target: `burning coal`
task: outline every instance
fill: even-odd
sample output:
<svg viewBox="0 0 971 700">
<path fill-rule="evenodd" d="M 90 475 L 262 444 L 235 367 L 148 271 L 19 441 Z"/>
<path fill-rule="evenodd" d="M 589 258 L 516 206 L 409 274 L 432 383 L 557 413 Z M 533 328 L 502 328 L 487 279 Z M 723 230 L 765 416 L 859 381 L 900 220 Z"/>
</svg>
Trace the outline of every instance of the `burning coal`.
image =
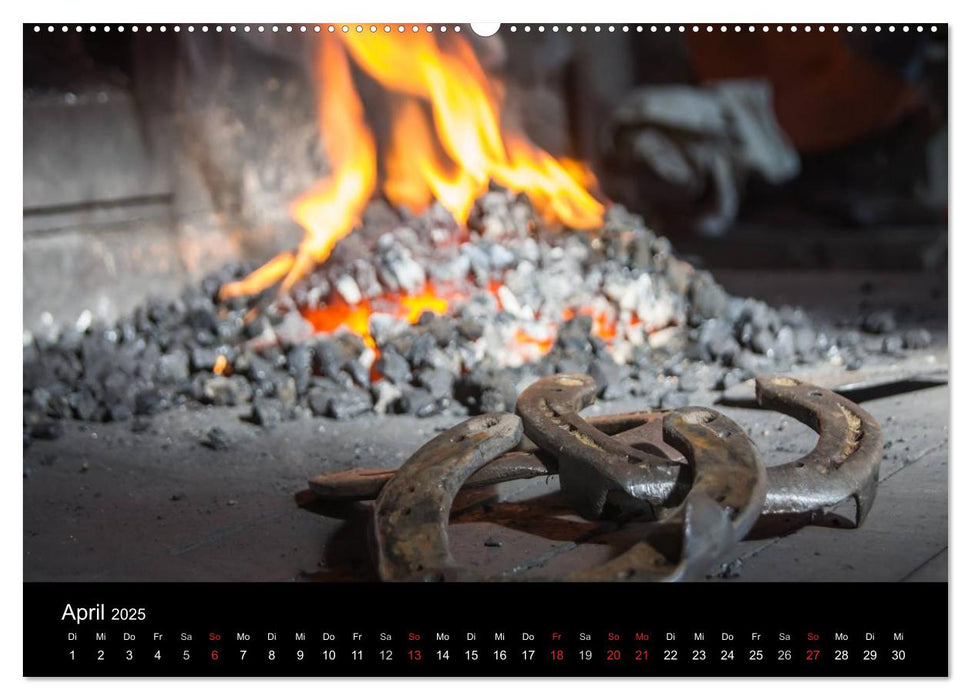
<svg viewBox="0 0 971 700">
<path fill-rule="evenodd" d="M 360 98 L 353 85 L 348 56 L 392 94 L 392 142 L 384 161 L 386 175 L 380 189 L 390 202 L 417 214 L 437 201 L 464 227 L 474 202 L 494 184 L 527 196 L 546 224 L 582 229 L 603 224 L 604 206 L 586 188 L 595 181 L 582 166 L 567 160 L 558 160 L 530 143 L 526 136 L 500 123 L 500 87 L 492 85 L 465 39 L 454 34 L 442 39 L 424 32 L 411 35 L 350 35 L 323 39 L 318 63 L 319 97 L 319 126 L 323 145 L 331 166 L 331 173 L 292 203 L 292 215 L 306 233 L 296 252 L 281 253 L 243 279 L 225 285 L 219 293 L 223 299 L 258 293 L 280 282 L 282 292 L 330 257 L 335 245 L 359 224 L 364 207 L 377 190 L 377 150 Z M 342 324 L 366 337 L 361 318 L 362 308 L 352 303 Z M 340 316 L 339 308 L 315 315 L 319 329 L 327 331 Z M 423 298 L 434 297 L 422 310 L 441 310 L 448 304 L 431 289 L 424 289 Z M 412 298 L 401 298 L 402 313 L 414 316 Z"/>
</svg>

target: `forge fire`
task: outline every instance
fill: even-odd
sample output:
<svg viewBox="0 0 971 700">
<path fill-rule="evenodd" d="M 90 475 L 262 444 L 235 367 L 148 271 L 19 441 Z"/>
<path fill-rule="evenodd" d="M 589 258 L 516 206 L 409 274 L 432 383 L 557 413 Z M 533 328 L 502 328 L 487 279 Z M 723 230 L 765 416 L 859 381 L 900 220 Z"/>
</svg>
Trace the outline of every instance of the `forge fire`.
<svg viewBox="0 0 971 700">
<path fill-rule="evenodd" d="M 518 392 L 533 379 L 554 372 L 590 372 L 604 397 L 646 396 L 651 406 L 680 407 L 698 387 L 723 389 L 761 372 L 819 359 L 858 367 L 864 353 L 859 334 L 829 335 L 816 331 L 804 313 L 794 308 L 773 309 L 756 300 L 730 297 L 710 275 L 686 262 L 638 216 L 604 199 L 591 172 L 578 161 L 554 157 L 531 143 L 515 125 L 517 115 L 502 107 L 503 85 L 485 74 L 469 44 L 458 34 L 443 38 L 421 31 L 413 36 L 348 34 L 320 39 L 314 60 L 319 137 L 330 171 L 291 203 L 290 211 L 305 233 L 296 250 L 284 250 L 256 269 L 231 266 L 170 301 L 153 299 L 110 327 L 84 316 L 50 343 L 32 343 L 24 371 L 31 397 L 27 426 L 34 437 L 59 430 L 49 419 L 120 420 L 191 401 L 215 405 L 252 405 L 252 421 L 268 426 L 309 413 L 341 419 L 370 411 L 429 415 L 443 412 L 476 413 L 511 409 Z M 352 74 L 352 65 L 383 87 L 391 120 L 389 148 L 380 154 Z M 927 340 L 915 333 L 905 339 L 908 347 L 921 347 Z"/>
</svg>

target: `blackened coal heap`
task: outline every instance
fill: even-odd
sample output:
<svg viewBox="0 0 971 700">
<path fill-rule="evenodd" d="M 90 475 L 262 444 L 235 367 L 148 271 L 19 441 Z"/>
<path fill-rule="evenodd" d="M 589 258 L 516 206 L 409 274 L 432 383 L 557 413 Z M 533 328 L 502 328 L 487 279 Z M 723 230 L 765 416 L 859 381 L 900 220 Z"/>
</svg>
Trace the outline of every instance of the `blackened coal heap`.
<svg viewBox="0 0 971 700">
<path fill-rule="evenodd" d="M 825 358 L 853 367 L 863 361 L 859 334 L 850 332 L 833 339 L 815 330 L 801 309 L 774 309 L 756 300 L 730 297 L 711 277 L 675 257 L 669 242 L 619 206 L 610 207 L 603 231 L 554 233 L 542 228 L 527 200 L 494 190 L 479 200 L 469 222 L 470 236 L 461 238 L 446 212 L 435 206 L 419 218 L 404 215 L 379 202 L 369 208 L 362 227 L 338 244 L 330 261 L 253 319 L 253 299 L 217 300 L 220 285 L 252 270 L 239 266 L 209 276 L 173 300 L 150 300 L 113 324 L 85 321 L 41 335 L 24 334 L 24 444 L 35 438 L 56 438 L 62 431 L 60 420 L 115 421 L 152 414 L 183 404 L 249 407 L 248 418 L 263 427 L 310 415 L 344 419 L 366 413 L 458 414 L 510 410 L 519 391 L 536 378 L 554 372 L 588 372 L 598 380 L 603 397 L 643 396 L 646 406 L 678 407 L 697 389 L 724 388 L 760 372 Z M 425 312 L 415 325 L 380 312 L 371 315 L 370 330 L 378 353 L 355 334 L 316 335 L 298 309 L 321 307 L 334 292 L 352 304 L 365 297 L 419 290 L 427 283 L 461 283 L 474 289 L 444 317 Z M 612 306 L 617 313 L 617 332 L 609 345 L 594 331 L 592 317 L 580 314 L 564 322 L 563 310 L 588 306 Z M 547 333 L 553 318 L 549 352 L 524 362 L 507 341 L 518 332 Z M 220 355 L 232 370 L 225 375 L 212 372 Z M 497 293 L 488 289 L 495 280 L 502 284 Z"/>
</svg>

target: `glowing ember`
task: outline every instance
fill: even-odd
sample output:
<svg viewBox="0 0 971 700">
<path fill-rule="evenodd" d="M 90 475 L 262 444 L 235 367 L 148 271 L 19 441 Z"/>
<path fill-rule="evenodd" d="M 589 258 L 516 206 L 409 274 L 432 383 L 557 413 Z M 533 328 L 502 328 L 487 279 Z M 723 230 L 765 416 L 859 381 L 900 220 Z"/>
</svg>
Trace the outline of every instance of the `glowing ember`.
<svg viewBox="0 0 971 700">
<path fill-rule="evenodd" d="M 389 314 L 414 325 L 426 310 L 441 316 L 448 311 L 451 302 L 465 297 L 455 293 L 449 295 L 436 289 L 434 285 L 428 283 L 421 292 L 415 295 L 399 294 L 387 294 L 374 299 L 364 299 L 360 303 L 351 305 L 338 295 L 334 295 L 326 305 L 320 308 L 303 310 L 303 315 L 312 325 L 317 332 L 331 333 L 342 328 L 362 337 L 369 348 L 376 349 L 376 345 L 369 331 L 369 320 L 372 313 L 378 311 Z"/>
<path fill-rule="evenodd" d="M 225 374 L 229 367 L 228 361 L 224 354 L 220 354 L 217 358 L 215 362 L 212 370 L 214 374 L 221 375 Z"/>
</svg>

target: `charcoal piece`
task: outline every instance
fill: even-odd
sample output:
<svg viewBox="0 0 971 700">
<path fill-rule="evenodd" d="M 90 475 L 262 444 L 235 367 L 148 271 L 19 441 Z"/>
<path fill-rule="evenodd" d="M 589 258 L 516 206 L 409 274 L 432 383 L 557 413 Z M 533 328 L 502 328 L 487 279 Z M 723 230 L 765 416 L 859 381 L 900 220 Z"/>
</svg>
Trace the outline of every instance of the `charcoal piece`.
<svg viewBox="0 0 971 700">
<path fill-rule="evenodd" d="M 427 390 L 433 398 L 437 399 L 451 396 L 453 387 L 454 377 L 448 370 L 440 369 L 425 368 L 417 372 L 415 376 L 415 381 L 417 385 Z"/>
<path fill-rule="evenodd" d="M 858 331 L 850 329 L 840 332 L 836 339 L 837 345 L 842 348 L 854 348 L 859 346 L 863 343 L 863 339 L 861 335 Z"/>
<path fill-rule="evenodd" d="M 377 372 L 394 384 L 402 385 L 407 383 L 410 380 L 411 372 L 409 364 L 407 360 L 392 349 L 388 348 L 382 352 L 375 365 Z"/>
<path fill-rule="evenodd" d="M 139 392 L 135 397 L 134 406 L 134 413 L 137 415 L 151 415 L 162 411 L 169 407 L 170 403 L 167 397 L 158 389 L 154 388 L 150 388 Z"/>
<path fill-rule="evenodd" d="M 555 371 L 558 373 L 585 373 L 589 366 L 589 362 L 581 357 L 574 355 L 560 356 L 555 360 Z"/>
<path fill-rule="evenodd" d="M 361 387 L 368 387 L 370 384 L 369 370 L 356 358 L 345 363 L 343 370 L 350 376 L 355 384 Z"/>
<path fill-rule="evenodd" d="M 702 384 L 699 374 L 696 370 L 691 370 L 689 371 L 684 371 L 678 379 L 678 391 L 686 393 L 691 393 L 697 391 L 701 388 Z"/>
<path fill-rule="evenodd" d="M 345 356 L 343 347 L 334 340 L 330 339 L 323 339 L 317 343 L 314 353 L 314 371 L 318 374 L 332 379 L 337 377 L 344 363 L 348 358 Z M 300 390 L 301 395 L 304 390 Z"/>
<path fill-rule="evenodd" d="M 235 406 L 248 402 L 252 396 L 252 388 L 246 379 L 238 375 L 228 376 L 214 375 L 203 380 L 200 400 L 205 403 L 220 406 Z"/>
<path fill-rule="evenodd" d="M 753 333 L 748 344 L 754 351 L 763 355 L 768 353 L 773 347 L 775 340 L 772 333 L 766 328 L 757 330 Z"/>
<path fill-rule="evenodd" d="M 59 438 L 64 432 L 64 425 L 59 421 L 43 418 L 39 418 L 30 423 L 27 430 L 29 437 L 34 439 L 51 440 Z"/>
<path fill-rule="evenodd" d="M 367 391 L 354 387 L 346 389 L 341 388 L 325 389 L 315 387 L 308 393 L 308 403 L 314 415 L 330 417 L 340 420 L 350 418 L 361 414 L 372 408 L 371 396 Z"/>
<path fill-rule="evenodd" d="M 787 326 L 783 326 L 778 332 L 771 348 L 775 359 L 786 362 L 790 361 L 795 354 L 795 335 L 792 329 Z"/>
<path fill-rule="evenodd" d="M 298 396 L 295 380 L 289 376 L 274 376 L 272 380 L 273 388 L 273 396 L 280 400 L 284 406 L 292 406 L 296 403 Z"/>
<path fill-rule="evenodd" d="M 555 345 L 566 350 L 588 351 L 590 347 L 590 336 L 593 324 L 592 318 L 588 315 L 578 315 L 562 324 L 559 329 Z"/>
<path fill-rule="evenodd" d="M 750 371 L 738 368 L 732 368 L 725 371 L 718 380 L 715 385 L 716 390 L 724 391 L 736 385 L 753 377 L 755 375 Z"/>
<path fill-rule="evenodd" d="M 314 353 L 308 345 L 297 345 L 290 350 L 287 354 L 287 371 L 294 379 L 299 394 L 306 392 L 309 386 L 312 372 L 314 357 Z"/>
<path fill-rule="evenodd" d="M 273 399 L 261 398 L 254 401 L 252 407 L 250 418 L 252 422 L 265 428 L 273 428 L 283 421 L 285 414 L 282 402 L 277 399 Z"/>
<path fill-rule="evenodd" d="M 715 282 L 710 273 L 706 272 L 698 272 L 691 281 L 688 291 L 688 299 L 695 315 L 702 319 L 710 319 L 719 317 L 724 311 L 726 306 L 726 294 L 723 288 Z"/>
<path fill-rule="evenodd" d="M 609 358 L 600 358 L 591 362 L 588 366 L 586 372 L 595 380 L 599 397 L 607 400 L 619 398 L 626 396 L 628 392 L 624 382 L 628 375 L 626 368 L 619 365 Z"/>
<path fill-rule="evenodd" d="M 229 449 L 231 445 L 229 437 L 227 433 L 221 428 L 216 426 L 209 429 L 204 437 L 200 440 L 200 444 L 215 451 L 224 451 Z"/>
<path fill-rule="evenodd" d="M 244 375 L 252 382 L 261 382 L 269 380 L 275 375 L 275 369 L 273 363 L 266 359 L 257 355 L 250 353 L 246 353 L 239 358 L 234 365 L 234 370 Z"/>
<path fill-rule="evenodd" d="M 420 333 L 415 336 L 405 356 L 413 370 L 426 366 L 433 366 L 433 352 L 437 349 L 435 339 L 431 334 L 425 333 Z"/>
<path fill-rule="evenodd" d="M 805 359 L 811 356 L 815 350 L 817 339 L 817 335 L 810 327 L 805 326 L 796 328 L 793 338 L 795 352 L 802 358 Z"/>
<path fill-rule="evenodd" d="M 371 392 L 374 403 L 373 408 L 376 413 L 383 414 L 388 412 L 394 407 L 394 403 L 402 396 L 402 392 L 400 388 L 386 379 L 380 379 L 371 385 Z"/>
<path fill-rule="evenodd" d="M 192 372 L 211 371 L 215 364 L 220 353 L 215 348 L 201 347 L 193 347 L 190 351 L 190 365 Z"/>
<path fill-rule="evenodd" d="M 437 345 L 442 348 L 445 348 L 457 338 L 459 332 L 453 320 L 447 317 L 435 315 L 434 313 L 426 311 L 420 316 L 418 325 L 423 331 L 429 333 L 434 338 Z"/>
<path fill-rule="evenodd" d="M 466 339 L 472 341 L 478 340 L 482 335 L 484 331 L 484 327 L 481 322 L 473 318 L 466 317 L 458 320 L 456 327 L 457 332 Z"/>
<path fill-rule="evenodd" d="M 881 346 L 882 352 L 889 355 L 897 356 L 901 355 L 904 348 L 904 339 L 899 335 L 890 335 L 883 338 Z"/>
<path fill-rule="evenodd" d="M 353 388 L 333 394 L 328 401 L 326 415 L 341 420 L 359 415 L 371 409 L 372 405 L 370 394 L 362 389 Z"/>
<path fill-rule="evenodd" d="M 377 346 L 383 348 L 401 329 L 402 323 L 392 315 L 381 313 L 372 313 L 369 318 L 369 331 Z"/>
<path fill-rule="evenodd" d="M 161 356 L 158 361 L 155 374 L 157 382 L 167 384 L 174 384 L 188 380 L 190 375 L 189 358 L 188 354 L 182 350 L 178 350 Z"/>
<path fill-rule="evenodd" d="M 662 395 L 660 399 L 659 408 L 666 410 L 681 408 L 690 405 L 691 401 L 691 395 L 682 391 L 672 390 Z"/>
<path fill-rule="evenodd" d="M 893 312 L 889 310 L 880 310 L 869 313 L 865 316 L 861 324 L 861 329 L 868 333 L 875 334 L 884 334 L 891 333 L 896 330 L 897 326 L 896 318 Z"/>
<path fill-rule="evenodd" d="M 914 329 L 906 331 L 903 335 L 903 343 L 905 348 L 910 350 L 927 348 L 932 344 L 932 337 L 930 332 L 925 329 Z"/>
<path fill-rule="evenodd" d="M 402 413 L 409 413 L 421 417 L 426 417 L 440 413 L 444 406 L 440 404 L 430 392 L 425 389 L 417 387 L 408 387 L 403 389 L 402 396 L 396 401 L 395 406 L 397 412 Z"/>
<path fill-rule="evenodd" d="M 103 408 L 96 397 L 86 390 L 82 390 L 71 394 L 68 398 L 69 403 L 76 418 L 85 421 L 100 421 L 105 416 L 105 412 Z"/>
<path fill-rule="evenodd" d="M 510 411 L 514 409 L 514 402 L 509 400 L 508 396 L 503 392 L 497 389 L 491 388 L 486 388 L 479 396 L 477 408 L 479 414 Z"/>
<path fill-rule="evenodd" d="M 109 405 L 107 411 L 108 420 L 116 422 L 126 420 L 132 417 L 133 413 L 133 407 L 125 403 L 115 403 Z"/>
</svg>

